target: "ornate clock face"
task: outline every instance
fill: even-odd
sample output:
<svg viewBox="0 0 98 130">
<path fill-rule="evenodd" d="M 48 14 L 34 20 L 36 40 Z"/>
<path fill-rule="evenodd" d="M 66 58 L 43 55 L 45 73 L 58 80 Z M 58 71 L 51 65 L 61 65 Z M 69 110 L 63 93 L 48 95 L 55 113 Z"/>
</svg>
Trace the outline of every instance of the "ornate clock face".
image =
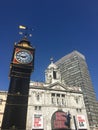
<svg viewBox="0 0 98 130">
<path fill-rule="evenodd" d="M 15 57 L 17 61 L 23 64 L 26 64 L 31 63 L 32 59 L 33 61 L 33 56 L 32 55 L 29 51 L 25 50 L 21 50 L 17 52 L 16 51 Z"/>
</svg>

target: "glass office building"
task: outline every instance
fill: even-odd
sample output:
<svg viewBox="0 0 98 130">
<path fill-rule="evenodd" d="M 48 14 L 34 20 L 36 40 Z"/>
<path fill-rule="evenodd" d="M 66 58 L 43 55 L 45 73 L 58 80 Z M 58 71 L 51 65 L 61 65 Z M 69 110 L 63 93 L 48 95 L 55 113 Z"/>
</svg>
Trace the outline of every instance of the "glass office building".
<svg viewBox="0 0 98 130">
<path fill-rule="evenodd" d="M 71 87 L 74 86 L 81 87 L 81 88 L 83 92 L 85 104 L 87 112 L 89 123 L 90 126 L 97 126 L 98 124 L 98 113 L 96 95 L 94 91 L 94 90 L 91 79 L 90 75 L 86 61 L 85 56 L 78 52 L 78 51 L 74 51 L 69 54 L 63 57 L 56 62 L 54 63 L 60 68 L 61 74 L 62 82 L 66 84 L 71 85 Z"/>
</svg>

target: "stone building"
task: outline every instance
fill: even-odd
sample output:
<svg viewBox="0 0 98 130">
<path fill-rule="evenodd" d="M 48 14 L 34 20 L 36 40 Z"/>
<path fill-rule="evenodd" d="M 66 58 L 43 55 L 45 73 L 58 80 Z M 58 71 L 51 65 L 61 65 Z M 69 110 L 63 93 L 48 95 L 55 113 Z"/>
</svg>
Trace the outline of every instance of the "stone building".
<svg viewBox="0 0 98 130">
<path fill-rule="evenodd" d="M 75 129 L 82 130 L 90 130 L 89 127 L 86 111 L 84 103 L 83 96 L 81 89 L 79 87 L 75 87 L 71 86 L 70 87 L 62 82 L 61 77 L 60 71 L 58 67 L 52 62 L 51 63 L 48 67 L 45 72 L 45 83 L 41 82 L 35 82 L 31 81 L 30 83 L 29 100 L 28 105 L 27 124 L 27 130 L 61 130 L 59 129 L 66 130 L 77 130 Z M 67 124 L 68 122 L 68 114 L 70 119 L 69 124 Z"/>
<path fill-rule="evenodd" d="M 6 100 L 7 96 L 7 92 L 5 91 L 0 91 L 0 129 L 1 127 L 2 119 L 4 111 Z"/>
<path fill-rule="evenodd" d="M 47 68 L 45 72 L 45 82 L 37 82 L 31 81 L 30 84 L 29 94 L 28 99 L 29 97 L 28 104 L 27 119 L 26 130 L 70 130 L 90 130 L 88 122 L 86 110 L 83 97 L 83 94 L 80 88 L 75 86 L 67 85 L 62 81 L 60 71 L 58 67 L 51 61 L 51 63 Z M 0 99 L 3 99 L 1 100 L 0 109 L 1 113 L 0 118 L 1 123 L 6 99 L 7 92 L 0 92 Z"/>
</svg>

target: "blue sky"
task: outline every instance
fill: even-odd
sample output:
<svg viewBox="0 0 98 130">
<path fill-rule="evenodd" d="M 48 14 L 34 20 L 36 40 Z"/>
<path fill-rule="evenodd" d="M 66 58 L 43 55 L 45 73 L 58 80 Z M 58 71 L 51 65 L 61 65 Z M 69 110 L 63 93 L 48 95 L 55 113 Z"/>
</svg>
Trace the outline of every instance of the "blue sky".
<svg viewBox="0 0 98 130">
<path fill-rule="evenodd" d="M 98 100 L 98 57 L 98 4 L 98 0 L 43 0 L 7 0 L 2 0 L 0 3 L 0 90 L 7 90 L 9 86 L 9 77 L 8 79 L 10 65 L 14 44 L 14 43 L 19 41 L 21 38 L 18 27 L 21 24 L 29 27 L 33 27 L 33 36 L 29 39 L 34 47 L 36 48 L 35 59 L 35 68 L 33 74 L 32 72 L 31 80 L 38 81 L 44 81 L 44 72 L 47 67 L 50 63 L 50 58 L 52 57 L 54 58 L 54 62 L 56 61 L 65 55 L 73 51 L 74 50 L 76 50 L 85 55 L 86 59 L 89 69 L 94 88 L 96 93 L 97 98 Z"/>
</svg>

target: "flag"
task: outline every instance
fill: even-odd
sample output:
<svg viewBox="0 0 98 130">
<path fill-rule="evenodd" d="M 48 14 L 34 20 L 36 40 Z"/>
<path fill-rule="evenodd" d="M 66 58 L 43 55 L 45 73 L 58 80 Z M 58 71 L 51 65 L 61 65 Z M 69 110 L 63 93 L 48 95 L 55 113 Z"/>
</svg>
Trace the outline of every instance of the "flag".
<svg viewBox="0 0 98 130">
<path fill-rule="evenodd" d="M 26 29 L 26 27 L 22 25 L 19 25 L 19 28 L 22 29 Z"/>
</svg>

